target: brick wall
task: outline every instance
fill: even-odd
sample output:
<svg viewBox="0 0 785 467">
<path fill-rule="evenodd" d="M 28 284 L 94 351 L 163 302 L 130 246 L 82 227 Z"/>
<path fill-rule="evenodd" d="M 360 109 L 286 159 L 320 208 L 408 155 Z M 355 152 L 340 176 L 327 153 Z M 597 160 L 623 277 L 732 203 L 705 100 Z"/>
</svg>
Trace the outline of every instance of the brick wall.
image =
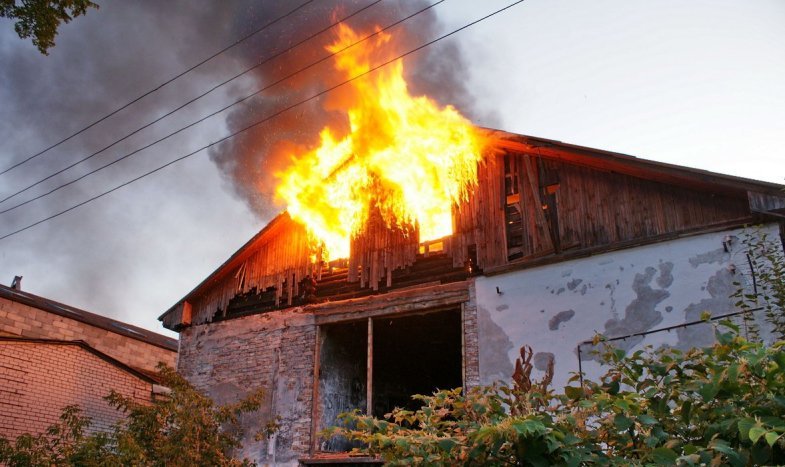
<svg viewBox="0 0 785 467">
<path fill-rule="evenodd" d="M 464 380 L 464 384 L 467 389 L 480 385 L 479 362 L 479 351 L 478 332 L 477 309 L 476 292 L 474 280 L 470 279 L 468 282 L 469 300 L 463 304 L 463 334 Z"/>
<path fill-rule="evenodd" d="M 311 441 L 311 416 L 313 392 L 313 377 L 316 328 L 312 314 L 304 313 L 298 308 L 279 311 L 186 328 L 180 335 L 180 356 L 178 366 L 180 373 L 199 389 L 210 395 L 218 403 L 233 402 L 259 387 L 266 390 L 264 406 L 259 413 L 247 415 L 244 421 L 246 435 L 240 455 L 253 459 L 261 464 L 296 465 L 297 458 L 308 454 Z M 254 431 L 278 416 L 280 428 L 274 439 L 257 442 L 253 441 Z"/>
<path fill-rule="evenodd" d="M 78 345 L 35 342 L 0 341 L 0 435 L 12 439 L 23 433 L 41 433 L 51 424 L 58 422 L 63 407 L 77 403 L 85 414 L 93 419 L 92 430 L 107 430 L 122 417 L 122 413 L 109 406 L 103 398 L 113 389 L 126 396 L 132 397 L 141 402 L 150 400 L 152 388 L 151 384 L 121 369 Z"/>
<path fill-rule="evenodd" d="M 153 371 L 160 360 L 173 367 L 176 361 L 176 352 L 84 323 L 0 297 L 0 334 L 37 338 L 64 340 L 83 340 L 92 347 L 130 366 Z"/>
<path fill-rule="evenodd" d="M 448 296 L 457 303 L 463 303 L 464 357 L 466 386 L 471 387 L 479 384 L 479 369 L 476 298 L 473 282 L 440 286 L 440 292 L 409 294 L 400 302 L 390 302 L 390 296 L 360 299 L 295 308 L 189 327 L 181 330 L 178 371 L 200 390 L 208 394 L 218 403 L 233 402 L 256 388 L 266 389 L 264 408 L 258 413 L 250 415 L 244 420 L 246 435 L 240 455 L 255 460 L 261 465 L 296 465 L 297 458 L 309 455 L 311 443 L 316 322 L 333 323 L 383 312 L 404 314 L 430 308 L 420 303 L 426 300 L 434 300 Z M 253 441 L 253 433 L 276 416 L 280 417 L 280 429 L 274 440 Z M 331 319 L 332 314 L 340 314 L 337 322 Z M 363 310 L 355 313 L 353 307 Z"/>
</svg>

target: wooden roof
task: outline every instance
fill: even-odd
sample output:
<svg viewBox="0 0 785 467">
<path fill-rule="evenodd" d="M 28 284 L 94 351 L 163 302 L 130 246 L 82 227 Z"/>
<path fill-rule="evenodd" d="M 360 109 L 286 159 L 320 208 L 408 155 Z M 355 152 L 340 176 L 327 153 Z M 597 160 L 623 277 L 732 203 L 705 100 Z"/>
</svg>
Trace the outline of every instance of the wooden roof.
<svg viewBox="0 0 785 467">
<path fill-rule="evenodd" d="M 627 191 L 639 189 L 660 204 L 685 202 L 685 213 L 678 213 L 676 224 L 659 212 L 657 222 L 665 227 L 639 226 L 636 233 L 613 233 L 598 242 L 583 242 L 582 248 L 595 247 L 604 242 L 628 244 L 643 232 L 652 238 L 664 238 L 662 229 L 685 232 L 698 230 L 706 218 L 706 227 L 751 221 L 755 212 L 781 216 L 777 210 L 785 207 L 785 186 L 648 160 L 623 154 L 568 144 L 557 141 L 489 129 L 499 154 L 523 154 L 522 167 L 532 168 L 529 156 L 546 162 L 539 166 L 540 170 L 563 170 L 573 166 L 565 175 L 565 180 L 588 180 L 585 170 L 591 169 L 591 173 L 605 173 L 608 184 L 619 183 Z M 457 207 L 456 232 L 451 239 L 453 251 L 452 266 L 457 269 L 469 260 L 467 249 L 472 245 L 498 244 L 501 240 L 495 230 L 503 229 L 504 213 L 486 215 L 482 207 L 492 205 L 504 189 L 494 175 L 499 168 L 494 155 L 482 169 L 476 196 L 487 199 L 481 203 L 471 202 Z M 240 295 L 232 277 L 242 272 L 259 247 L 292 228 L 294 221 L 283 211 L 223 264 L 181 300 L 159 317 L 168 328 L 172 328 L 172 315 L 182 316 L 184 304 L 195 299 L 204 302 L 204 294 L 223 287 L 223 303 L 228 303 L 225 294 Z M 374 251 L 363 253 L 362 275 L 357 276 L 357 257 L 349 260 L 348 282 L 360 281 L 361 287 L 368 285 L 367 270 L 378 277 L 369 278 L 376 294 L 391 289 L 392 270 L 397 268 L 416 269 L 416 243 L 410 245 L 393 238 Z M 500 252 L 479 252 L 475 262 L 491 271 L 508 263 L 507 251 Z M 378 257 L 379 251 L 385 254 L 390 249 L 403 248 L 406 252 L 401 263 L 386 271 L 378 272 L 377 260 L 387 264 L 389 256 Z M 532 190 L 537 191 L 534 180 L 528 180 L 532 187 L 521 186 L 521 196 L 528 196 L 528 206 L 543 205 Z M 582 191 L 563 192 L 565 202 L 572 200 L 571 219 L 579 223 L 575 199 Z M 546 238 L 534 247 L 536 255 L 553 254 L 554 244 Z M 538 214 L 536 230 L 548 230 L 542 215 Z M 598 222 L 612 223 L 617 222 L 612 211 Z M 288 305 L 292 305 L 292 280 L 288 280 Z M 669 186 L 680 193 L 663 193 L 659 186 Z M 277 284 L 276 307 L 281 293 L 280 275 Z M 634 213 L 636 222 L 647 216 L 646 212 Z M 377 284 L 378 278 L 386 276 L 387 284 Z M 305 275 L 301 272 L 295 276 L 295 284 Z M 541 175 L 535 174 L 536 182 L 542 184 Z M 486 231 L 478 230 L 477 223 L 482 223 Z M 721 217 L 713 217 L 722 210 L 726 210 Z M 376 258 L 374 263 L 368 263 L 368 258 Z M 290 267 L 288 277 L 293 278 Z"/>
</svg>

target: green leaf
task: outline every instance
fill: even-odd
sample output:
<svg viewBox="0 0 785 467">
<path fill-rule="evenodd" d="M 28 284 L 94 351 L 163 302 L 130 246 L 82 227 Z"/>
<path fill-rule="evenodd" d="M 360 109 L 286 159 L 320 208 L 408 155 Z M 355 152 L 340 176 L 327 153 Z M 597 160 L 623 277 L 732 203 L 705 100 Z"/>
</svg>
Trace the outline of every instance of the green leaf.
<svg viewBox="0 0 785 467">
<path fill-rule="evenodd" d="M 711 442 L 709 447 L 720 453 L 725 454 L 729 463 L 733 466 L 744 465 L 744 463 L 739 453 L 732 448 L 727 441 L 717 438 L 716 438 Z"/>
<path fill-rule="evenodd" d="M 678 456 L 676 452 L 668 448 L 661 447 L 653 450 L 652 455 L 653 461 L 658 465 L 674 465 L 679 456 Z"/>
<path fill-rule="evenodd" d="M 750 428 L 748 436 L 750 440 L 753 444 L 757 442 L 765 433 L 766 435 L 766 429 L 760 426 L 755 426 L 751 428 Z"/>
<path fill-rule="evenodd" d="M 738 426 L 739 432 L 742 438 L 748 438 L 749 436 L 750 429 L 755 426 L 756 423 L 754 419 L 750 418 L 745 418 L 738 421 Z"/>
<path fill-rule="evenodd" d="M 730 382 L 735 383 L 737 382 L 739 369 L 739 364 L 735 363 L 729 366 L 727 370 L 727 378 Z"/>
<path fill-rule="evenodd" d="M 618 413 L 614 418 L 614 424 L 618 430 L 623 431 L 629 428 L 633 425 L 633 421 L 627 417 Z"/>
<path fill-rule="evenodd" d="M 629 404 L 626 400 L 620 399 L 613 401 L 614 406 L 621 409 L 625 411 L 630 411 L 630 406 Z"/>
<path fill-rule="evenodd" d="M 533 434 L 539 434 L 545 432 L 546 428 L 545 428 L 544 424 L 539 421 L 535 420 L 522 420 L 524 421 L 519 421 L 512 424 L 513 429 L 515 429 L 518 434 L 526 436 Z"/>
<path fill-rule="evenodd" d="M 439 448 L 445 451 L 450 451 L 457 444 L 454 440 L 447 438 L 446 439 L 442 439 L 437 442 L 437 444 Z"/>
<path fill-rule="evenodd" d="M 649 447 L 653 447 L 657 446 L 660 442 L 659 438 L 655 436 L 649 436 L 644 439 L 644 444 Z"/>
<path fill-rule="evenodd" d="M 690 455 L 694 454 L 698 452 L 698 448 L 694 445 L 690 444 L 688 444 L 683 447 L 683 453 L 686 455 Z"/>
<path fill-rule="evenodd" d="M 779 352 L 773 355 L 773 357 L 776 362 L 781 370 L 785 370 L 785 352 Z"/>
<path fill-rule="evenodd" d="M 637 417 L 637 418 L 639 422 L 643 425 L 654 425 L 658 423 L 658 420 L 651 416 L 647 414 L 642 414 Z"/>
<path fill-rule="evenodd" d="M 713 400 L 716 396 L 719 391 L 718 385 L 713 382 L 711 383 L 706 383 L 702 384 L 698 392 L 701 396 L 705 402 L 709 402 Z"/>
<path fill-rule="evenodd" d="M 774 432 L 775 431 L 770 431 L 765 434 L 765 439 L 769 446 L 773 447 L 774 445 L 781 436 L 783 436 L 782 434 Z"/>
<path fill-rule="evenodd" d="M 569 399 L 575 400 L 580 399 L 584 397 L 584 390 L 580 387 L 568 386 L 564 388 L 565 394 Z"/>
<path fill-rule="evenodd" d="M 692 404 L 690 400 L 686 400 L 682 405 L 681 415 L 681 419 L 684 424 L 689 424 L 691 412 Z"/>
<path fill-rule="evenodd" d="M 764 443 L 757 443 L 751 447 L 750 451 L 750 455 L 752 459 L 754 465 L 768 465 L 772 454 L 772 448 Z"/>
</svg>

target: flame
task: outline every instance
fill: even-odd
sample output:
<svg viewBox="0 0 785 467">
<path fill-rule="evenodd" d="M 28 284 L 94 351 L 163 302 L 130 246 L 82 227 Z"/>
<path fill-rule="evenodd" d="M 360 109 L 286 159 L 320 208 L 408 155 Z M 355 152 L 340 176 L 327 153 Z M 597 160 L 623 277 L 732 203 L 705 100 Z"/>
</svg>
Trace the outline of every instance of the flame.
<svg viewBox="0 0 785 467">
<path fill-rule="evenodd" d="M 334 107 L 347 109 L 350 133 L 340 138 L 329 126 L 320 132 L 320 146 L 304 154 L 291 156 L 291 166 L 277 175 L 280 180 L 276 195 L 286 202 L 288 211 L 293 219 L 305 225 L 308 231 L 323 246 L 329 259 L 348 257 L 350 238 L 358 233 L 372 210 L 378 209 L 388 226 L 419 226 L 420 243 L 452 234 L 451 205 L 467 198 L 469 191 L 477 182 L 477 164 L 481 160 L 483 141 L 480 131 L 451 106 L 441 108 L 427 96 L 411 96 L 403 76 L 403 63 L 398 60 L 347 84 Z M 351 79 L 394 57 L 391 35 L 379 31 L 375 36 L 336 55 L 335 68 L 346 79 Z M 339 52 L 362 38 L 353 30 L 341 23 L 336 42 L 326 48 L 332 52 Z"/>
</svg>

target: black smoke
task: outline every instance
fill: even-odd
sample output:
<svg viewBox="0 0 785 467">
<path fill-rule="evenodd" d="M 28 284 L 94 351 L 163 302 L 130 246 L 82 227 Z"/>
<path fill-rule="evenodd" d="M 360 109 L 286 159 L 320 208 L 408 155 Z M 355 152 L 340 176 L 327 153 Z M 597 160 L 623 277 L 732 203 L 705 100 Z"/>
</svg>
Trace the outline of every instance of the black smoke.
<svg viewBox="0 0 785 467">
<path fill-rule="evenodd" d="M 210 152 L 210 156 L 228 180 L 237 195 L 247 203 L 252 211 L 263 217 L 284 207 L 276 205 L 273 194 L 276 183 L 275 173 L 287 164 L 287 155 L 311 148 L 317 143 L 320 130 L 329 124 L 333 128 L 347 128 L 344 112 L 330 108 L 329 94 L 298 106 L 218 146 Z M 467 87 L 468 69 L 460 49 L 451 40 L 444 40 L 407 57 L 404 63 L 407 81 L 413 95 L 428 95 L 442 105 L 452 105 L 471 119 L 474 115 L 471 92 Z M 293 44 L 372 3 L 368 0 L 343 0 L 332 2 L 320 2 L 309 5 L 286 24 L 262 33 L 237 52 L 238 60 L 251 65 L 289 48 Z M 327 60 L 268 90 L 261 95 L 233 109 L 227 119 L 228 128 L 232 133 L 339 83 L 345 78 L 333 72 L 333 60 Z M 336 36 L 333 28 L 256 70 L 253 76 L 256 89 L 260 89 L 329 55 L 324 46 L 335 41 Z M 428 1 L 382 2 L 371 6 L 345 22 L 366 36 L 377 28 L 383 28 L 424 8 L 429 2 Z M 438 6 L 413 17 L 388 31 L 396 37 L 396 56 L 417 47 L 437 37 L 444 32 L 438 18 Z M 262 18 L 275 17 L 283 7 L 275 2 L 261 2 L 237 20 L 237 30 L 246 30 Z"/>
</svg>

